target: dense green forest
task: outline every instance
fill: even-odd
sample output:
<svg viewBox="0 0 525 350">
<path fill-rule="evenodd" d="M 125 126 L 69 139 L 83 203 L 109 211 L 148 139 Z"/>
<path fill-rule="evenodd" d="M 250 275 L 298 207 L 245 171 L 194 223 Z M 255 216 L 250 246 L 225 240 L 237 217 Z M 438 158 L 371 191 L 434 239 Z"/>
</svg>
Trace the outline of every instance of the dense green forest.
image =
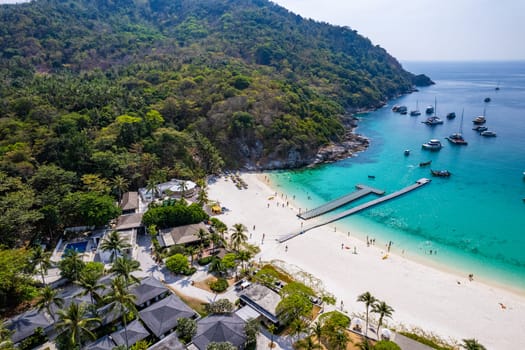
<svg viewBox="0 0 525 350">
<path fill-rule="evenodd" d="M 320 147 L 343 139 L 345 134 L 344 118 L 353 111 L 381 106 L 388 98 L 410 91 L 415 78 L 384 50 L 350 29 L 304 19 L 266 0 L 36 0 L 24 5 L 0 5 L 0 244 L 11 247 L 43 238 L 53 240 L 66 225 L 98 224 L 119 213 L 111 204 L 122 191 L 173 178 L 198 179 L 226 168 L 266 168 L 280 164 L 284 167 L 300 166 L 310 162 Z M 87 208 L 99 208 L 95 214 Z"/>
</svg>

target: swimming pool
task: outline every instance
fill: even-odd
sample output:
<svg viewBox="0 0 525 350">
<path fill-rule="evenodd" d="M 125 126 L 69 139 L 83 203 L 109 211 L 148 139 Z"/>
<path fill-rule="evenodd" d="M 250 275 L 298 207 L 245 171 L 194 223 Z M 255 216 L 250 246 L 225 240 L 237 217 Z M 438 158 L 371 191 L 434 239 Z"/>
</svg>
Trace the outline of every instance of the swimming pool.
<svg viewBox="0 0 525 350">
<path fill-rule="evenodd" d="M 79 253 L 83 253 L 86 251 L 88 243 L 88 241 L 79 241 L 81 242 L 69 243 L 65 246 L 64 252 L 66 252 L 68 250 L 74 250 Z"/>
</svg>

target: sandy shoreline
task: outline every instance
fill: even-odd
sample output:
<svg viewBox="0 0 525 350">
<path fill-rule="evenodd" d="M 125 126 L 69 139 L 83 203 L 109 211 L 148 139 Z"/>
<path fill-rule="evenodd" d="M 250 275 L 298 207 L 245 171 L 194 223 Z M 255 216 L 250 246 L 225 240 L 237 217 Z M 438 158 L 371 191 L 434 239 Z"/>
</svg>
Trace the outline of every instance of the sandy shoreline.
<svg viewBox="0 0 525 350">
<path fill-rule="evenodd" d="M 247 190 L 238 190 L 230 179 L 219 178 L 209 185 L 209 199 L 218 201 L 229 210 L 218 218 L 230 226 L 236 223 L 243 223 L 248 229 L 250 241 L 261 246 L 260 258 L 264 261 L 281 260 L 291 269 L 295 267 L 312 275 L 322 281 L 325 289 L 344 303 L 344 308 L 349 314 L 365 312 L 362 303 L 356 303 L 357 295 L 369 290 L 375 297 L 385 301 L 395 309 L 392 323 L 396 325 L 402 324 L 409 327 L 418 327 L 447 339 L 476 338 L 489 349 L 515 349 L 517 344 L 525 344 L 525 297 L 502 289 L 436 269 L 394 254 L 383 260 L 386 248 L 378 245 L 367 247 L 366 243 L 353 237 L 352 233 L 334 231 L 334 226 L 326 226 L 312 230 L 285 243 L 279 244 L 274 240 L 283 235 L 301 228 L 301 220 L 296 217 L 298 210 L 292 206 L 292 199 L 275 192 L 264 180 L 264 175 L 243 174 L 242 178 L 249 185 Z M 360 236 L 367 236 L 363 231 Z"/>
</svg>

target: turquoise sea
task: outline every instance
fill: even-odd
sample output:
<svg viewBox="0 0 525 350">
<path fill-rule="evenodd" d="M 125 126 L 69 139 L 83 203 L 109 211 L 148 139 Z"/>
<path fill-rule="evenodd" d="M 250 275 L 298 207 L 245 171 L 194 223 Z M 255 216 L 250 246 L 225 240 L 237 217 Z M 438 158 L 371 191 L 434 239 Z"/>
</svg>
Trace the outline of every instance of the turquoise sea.
<svg viewBox="0 0 525 350">
<path fill-rule="evenodd" d="M 361 183 L 385 190 L 390 193 L 413 183 L 423 177 L 432 178 L 432 183 L 406 195 L 346 218 L 335 224 L 338 230 L 343 231 L 356 227 L 361 231 L 377 239 L 377 245 L 393 241 L 393 250 L 432 264 L 451 270 L 465 276 L 472 272 L 475 278 L 506 286 L 521 294 L 525 292 L 525 179 L 525 62 L 420 63 L 408 62 L 402 65 L 411 72 L 428 74 L 437 84 L 391 101 L 381 110 L 359 115 L 360 120 L 357 132 L 371 139 L 370 147 L 356 157 L 316 168 L 271 173 L 272 180 L 290 196 L 295 194 L 298 205 L 309 209 L 354 190 L 355 185 Z M 486 126 L 497 133 L 497 137 L 483 137 L 473 130 L 472 118 L 484 113 L 487 119 Z M 433 105 L 437 99 L 437 114 L 445 121 L 443 125 L 430 126 L 420 123 L 426 119 L 424 110 L 427 105 Z M 460 129 L 462 109 L 464 109 L 463 134 L 468 142 L 468 146 L 455 146 L 443 138 Z M 391 112 L 392 105 L 406 105 L 409 110 L 415 109 L 417 102 L 422 113 L 418 118 Z M 431 177 L 430 167 L 419 167 L 419 163 L 432 159 L 432 169 L 448 169 L 453 175 L 449 178 Z M 444 147 L 438 152 L 430 152 L 422 149 L 420 145 L 432 138 L 440 139 Z M 448 121 L 444 115 L 454 111 L 458 117 Z M 357 203 L 374 199 L 372 194 Z M 412 150 L 409 156 L 403 155 L 406 148 Z M 344 210 L 357 204 L 352 203 L 338 210 Z M 488 104 L 483 101 L 486 97 L 492 98 Z"/>
</svg>

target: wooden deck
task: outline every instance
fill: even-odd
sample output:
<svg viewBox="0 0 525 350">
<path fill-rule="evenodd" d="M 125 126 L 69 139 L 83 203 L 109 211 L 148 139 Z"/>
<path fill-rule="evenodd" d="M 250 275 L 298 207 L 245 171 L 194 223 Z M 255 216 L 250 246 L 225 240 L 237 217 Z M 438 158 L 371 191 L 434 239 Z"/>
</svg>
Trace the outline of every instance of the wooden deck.
<svg viewBox="0 0 525 350">
<path fill-rule="evenodd" d="M 372 193 L 379 195 L 382 195 L 386 192 L 364 185 L 359 184 L 355 186 L 358 190 L 338 198 L 313 209 L 297 215 L 299 217 L 306 220 L 322 215 L 349 203 L 365 196 Z"/>
<path fill-rule="evenodd" d="M 359 212 L 392 199 L 396 198 L 410 192 L 423 186 L 431 182 L 431 180 L 427 178 L 422 178 L 417 180 L 415 184 L 406 187 L 400 190 L 385 196 L 365 203 L 350 209 L 331 217 L 324 220 L 308 226 L 304 227 L 300 230 L 292 232 L 281 237 L 276 240 L 280 243 L 287 241 L 297 236 L 315 228 L 323 226 Z"/>
</svg>

